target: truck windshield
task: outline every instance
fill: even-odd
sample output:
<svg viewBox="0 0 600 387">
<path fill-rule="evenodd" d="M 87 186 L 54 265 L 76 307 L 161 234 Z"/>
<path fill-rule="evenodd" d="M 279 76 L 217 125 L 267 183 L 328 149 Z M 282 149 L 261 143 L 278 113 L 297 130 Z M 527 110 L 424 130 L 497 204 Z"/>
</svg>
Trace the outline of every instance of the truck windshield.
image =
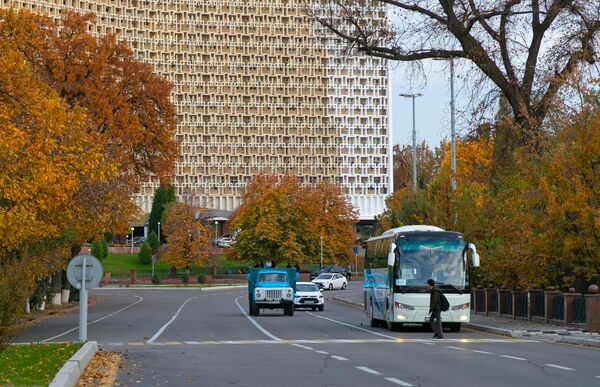
<svg viewBox="0 0 600 387">
<path fill-rule="evenodd" d="M 462 254 L 466 243 L 461 239 L 456 239 L 429 237 L 415 237 L 413 238 L 400 238 L 397 245 L 400 253 L 394 280 L 396 287 L 402 288 L 425 288 L 428 279 L 432 278 L 442 287 L 446 286 L 455 290 L 464 290 L 466 285 L 466 274 Z"/>
<path fill-rule="evenodd" d="M 259 274 L 258 279 L 259 282 L 287 282 L 287 275 L 283 273 L 262 273 L 264 274 Z"/>
</svg>

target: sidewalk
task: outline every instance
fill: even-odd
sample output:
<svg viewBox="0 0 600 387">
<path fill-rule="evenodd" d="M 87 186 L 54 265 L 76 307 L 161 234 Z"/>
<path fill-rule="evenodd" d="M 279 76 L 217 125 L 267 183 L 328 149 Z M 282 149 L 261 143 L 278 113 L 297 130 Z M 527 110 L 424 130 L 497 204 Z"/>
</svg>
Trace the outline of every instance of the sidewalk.
<svg viewBox="0 0 600 387">
<path fill-rule="evenodd" d="M 522 339 L 528 339 L 540 341 L 572 344 L 600 348 L 600 334 L 586 332 L 581 329 L 568 327 L 561 325 L 555 325 L 518 319 L 514 320 L 510 318 L 494 316 L 488 316 L 471 313 L 471 322 L 462 324 L 465 328 Z M 363 308 L 363 298 L 362 287 L 354 285 L 343 291 L 337 291 L 332 299 L 336 301 Z"/>
</svg>

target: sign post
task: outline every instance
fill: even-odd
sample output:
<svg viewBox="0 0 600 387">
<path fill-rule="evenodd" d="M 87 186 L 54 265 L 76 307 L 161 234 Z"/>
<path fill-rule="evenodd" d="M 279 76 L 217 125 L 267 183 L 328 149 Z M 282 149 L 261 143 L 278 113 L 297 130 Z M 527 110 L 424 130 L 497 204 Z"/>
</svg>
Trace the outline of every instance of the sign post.
<svg viewBox="0 0 600 387">
<path fill-rule="evenodd" d="M 156 255 L 152 255 L 152 280 L 154 277 L 155 273 L 155 269 Z"/>
<path fill-rule="evenodd" d="M 78 255 L 71 260 L 67 267 L 67 279 L 71 285 L 80 290 L 79 327 L 79 341 L 87 341 L 87 318 L 88 296 L 88 289 L 96 287 L 99 283 L 103 273 L 101 264 L 96 257 L 89 255 Z"/>
<path fill-rule="evenodd" d="M 353 250 L 355 257 L 355 268 L 356 274 L 358 277 L 358 259 L 357 257 L 359 252 L 359 248 L 355 246 L 354 248 L 353 246 Z"/>
</svg>

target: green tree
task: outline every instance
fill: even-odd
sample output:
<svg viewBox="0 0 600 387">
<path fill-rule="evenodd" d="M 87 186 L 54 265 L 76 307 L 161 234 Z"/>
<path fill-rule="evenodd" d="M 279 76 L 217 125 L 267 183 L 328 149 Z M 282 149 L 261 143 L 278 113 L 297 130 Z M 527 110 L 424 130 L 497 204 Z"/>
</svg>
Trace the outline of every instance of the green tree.
<svg viewBox="0 0 600 387">
<path fill-rule="evenodd" d="M 167 205 L 176 201 L 175 190 L 172 185 L 161 185 L 156 189 L 150 214 L 149 219 L 149 227 L 151 231 L 158 231 L 158 223 L 159 221 L 163 226 L 164 224 L 163 214 Z M 165 241 L 164 233 L 161 233 L 161 244 Z"/>
<path fill-rule="evenodd" d="M 95 237 L 92 243 L 91 250 L 91 254 L 100 260 L 102 260 L 104 257 L 102 242 L 102 241 L 99 237 Z"/>
<path fill-rule="evenodd" d="M 140 263 L 146 265 L 151 263 L 152 261 L 152 250 L 148 243 L 143 243 L 139 252 L 138 255 Z"/>
<path fill-rule="evenodd" d="M 155 254 L 158 252 L 160 245 L 157 234 L 153 231 L 151 231 L 148 236 L 148 238 L 147 242 L 151 248 L 153 254 Z"/>
<path fill-rule="evenodd" d="M 107 240 L 103 238 L 101 242 L 102 244 L 102 250 L 103 258 L 107 258 L 108 256 L 109 250 L 109 246 Z"/>
</svg>

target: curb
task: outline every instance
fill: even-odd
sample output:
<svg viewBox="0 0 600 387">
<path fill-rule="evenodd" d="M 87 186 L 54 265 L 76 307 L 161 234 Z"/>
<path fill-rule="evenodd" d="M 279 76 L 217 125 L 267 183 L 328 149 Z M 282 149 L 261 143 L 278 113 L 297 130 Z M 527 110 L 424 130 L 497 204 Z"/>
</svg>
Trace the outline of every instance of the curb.
<svg viewBox="0 0 600 387">
<path fill-rule="evenodd" d="M 72 387 L 76 386 L 85 369 L 98 350 L 98 345 L 96 341 L 89 341 L 84 344 L 62 367 L 49 385 L 49 387 Z"/>
<path fill-rule="evenodd" d="M 487 326 L 476 324 L 469 322 L 468 323 L 464 322 L 461 324 L 466 328 L 478 331 L 496 334 L 499 335 L 510 337 L 517 337 L 513 335 L 512 331 L 505 329 Z"/>
<path fill-rule="evenodd" d="M 356 302 L 349 300 L 337 297 L 338 296 L 335 296 L 331 298 L 332 301 L 344 304 L 358 308 L 363 309 L 363 303 Z"/>
</svg>

